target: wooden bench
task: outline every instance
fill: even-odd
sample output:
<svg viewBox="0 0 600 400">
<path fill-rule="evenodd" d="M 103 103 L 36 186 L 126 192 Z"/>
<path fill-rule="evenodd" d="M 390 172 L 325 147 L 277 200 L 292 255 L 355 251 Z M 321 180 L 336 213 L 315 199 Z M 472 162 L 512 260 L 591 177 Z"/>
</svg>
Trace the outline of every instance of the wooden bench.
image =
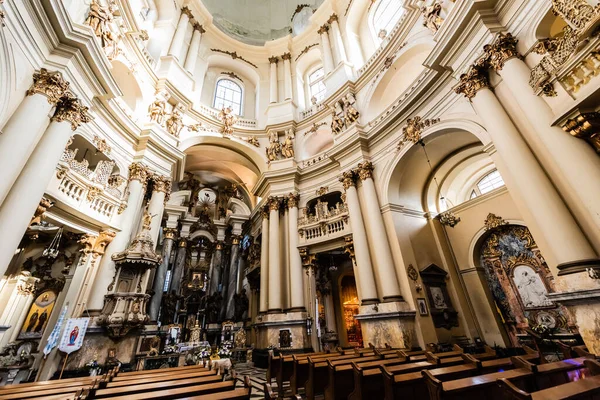
<svg viewBox="0 0 600 400">
<path fill-rule="evenodd" d="M 594 376 L 580 380 L 563 384 L 561 385 L 531 393 L 525 392 L 517 387 L 507 379 L 500 379 L 497 381 L 499 386 L 503 392 L 505 399 L 516 400 L 557 400 L 561 399 L 582 400 L 597 400 L 600 396 L 600 376 Z"/>
<path fill-rule="evenodd" d="M 115 377 L 109 377 L 109 381 L 114 383 L 119 382 L 126 384 L 130 384 L 130 382 L 135 381 L 152 380 L 156 381 L 157 379 L 170 380 L 172 376 L 175 379 L 180 379 L 183 377 L 191 378 L 196 377 L 219 375 L 217 370 L 212 371 L 204 369 L 194 369 L 190 371 L 182 370 L 184 371 L 167 371 L 159 373 L 130 376 L 132 375 L 124 376 L 118 375 Z"/>
<path fill-rule="evenodd" d="M 104 398 L 110 398 L 117 395 L 132 395 L 140 393 L 159 391 L 163 389 L 171 389 L 189 387 L 199 387 L 207 384 L 222 383 L 229 383 L 232 381 L 222 382 L 221 376 L 216 375 L 185 379 L 159 380 L 154 379 L 152 383 L 142 383 L 138 384 L 134 381 L 128 381 L 128 384 L 124 386 L 112 386 L 104 388 L 100 388 L 100 385 L 96 386 L 89 390 L 89 398 L 99 399 Z"/>
<path fill-rule="evenodd" d="M 314 360 L 325 358 L 330 358 L 344 356 L 344 352 L 338 352 L 334 353 L 319 355 L 311 356 L 309 355 L 294 355 L 294 359 L 293 370 L 292 375 L 290 379 L 290 389 L 292 395 L 296 395 L 300 389 L 304 388 L 309 375 L 309 369 L 308 358 L 309 356 Z"/>
</svg>

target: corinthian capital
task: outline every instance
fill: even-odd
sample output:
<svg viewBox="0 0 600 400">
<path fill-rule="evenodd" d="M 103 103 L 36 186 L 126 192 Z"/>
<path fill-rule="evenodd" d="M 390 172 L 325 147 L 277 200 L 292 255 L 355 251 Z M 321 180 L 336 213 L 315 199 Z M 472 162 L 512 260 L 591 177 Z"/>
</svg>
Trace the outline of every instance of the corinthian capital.
<svg viewBox="0 0 600 400">
<path fill-rule="evenodd" d="M 116 235 L 114 231 L 109 230 L 105 230 L 100 232 L 98 236 L 91 234 L 86 234 L 81 237 L 77 242 L 82 246 L 80 252 L 86 255 L 91 254 L 94 259 L 100 256 L 104 255 L 106 247 L 112 242 Z"/>
<path fill-rule="evenodd" d="M 501 71 L 508 60 L 512 58 L 521 58 L 521 57 L 516 48 L 518 40 L 509 33 L 500 33 L 491 45 L 485 45 L 484 50 L 488 57 L 488 64 L 497 71 Z"/>
<path fill-rule="evenodd" d="M 330 24 L 332 24 L 334 22 L 338 22 L 338 18 L 337 14 L 333 13 L 330 17 L 327 22 Z"/>
<path fill-rule="evenodd" d="M 148 179 L 149 171 L 147 167 L 143 164 L 139 162 L 133 162 L 129 167 L 129 181 L 137 180 L 145 185 Z"/>
<path fill-rule="evenodd" d="M 163 227 L 163 232 L 165 239 L 170 239 L 174 240 L 177 235 L 177 231 L 178 232 L 176 228 L 169 228 L 165 227 L 164 229 Z"/>
<path fill-rule="evenodd" d="M 49 103 L 53 105 L 58 104 L 62 96 L 65 95 L 69 88 L 69 83 L 65 80 L 60 72 L 56 71 L 49 71 L 42 67 L 39 71 L 34 72 L 33 77 L 33 85 L 26 91 L 27 96 L 31 96 L 35 94 L 40 94 L 46 96 Z"/>
<path fill-rule="evenodd" d="M 299 194 L 295 193 L 290 193 L 287 197 L 287 207 L 288 209 L 293 208 L 297 208 L 298 206 L 299 198 L 300 198 Z"/>
<path fill-rule="evenodd" d="M 363 181 L 367 179 L 372 179 L 373 175 L 373 171 L 374 169 L 373 165 L 370 161 L 366 161 L 362 163 L 359 163 L 358 168 L 358 174 L 362 182 Z"/>
<path fill-rule="evenodd" d="M 345 190 L 353 186 L 355 186 L 355 175 L 353 171 L 350 170 L 343 173 L 339 180 L 342 184 Z"/>
<path fill-rule="evenodd" d="M 468 68 L 467 72 L 461 75 L 459 84 L 454 89 L 456 93 L 465 95 L 469 99 L 474 98 L 478 91 L 485 88 L 489 88 L 489 81 L 485 65 L 481 63 L 477 63 Z"/>
<path fill-rule="evenodd" d="M 186 6 L 183 6 L 181 10 L 182 13 L 187 15 L 188 17 L 188 18 L 192 19 L 194 18 L 192 13 L 190 9 Z"/>
<path fill-rule="evenodd" d="M 165 201 L 168 201 L 171 191 L 171 178 L 167 176 L 154 175 L 152 178 L 153 182 L 153 191 L 165 193 Z"/>
<path fill-rule="evenodd" d="M 324 25 L 320 27 L 317 32 L 320 35 L 328 33 L 329 27 L 328 25 Z"/>
<path fill-rule="evenodd" d="M 61 122 L 70 122 L 72 131 L 75 131 L 81 124 L 90 122 L 91 118 L 88 112 L 89 108 L 82 105 L 78 99 L 71 93 L 67 92 L 60 100 L 57 105 L 52 121 Z"/>
<path fill-rule="evenodd" d="M 267 200 L 269 206 L 269 210 L 272 211 L 278 211 L 280 207 L 281 203 L 281 201 L 278 197 L 274 196 L 270 196 Z"/>
</svg>

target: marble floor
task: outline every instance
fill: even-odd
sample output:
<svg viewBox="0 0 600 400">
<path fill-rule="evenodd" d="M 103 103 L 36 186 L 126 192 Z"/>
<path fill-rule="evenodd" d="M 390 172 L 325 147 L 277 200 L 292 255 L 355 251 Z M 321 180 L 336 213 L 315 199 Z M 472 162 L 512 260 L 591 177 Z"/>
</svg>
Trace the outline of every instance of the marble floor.
<svg viewBox="0 0 600 400">
<path fill-rule="evenodd" d="M 237 377 L 241 382 L 238 384 L 243 385 L 244 377 L 249 376 L 253 388 L 251 398 L 254 399 L 264 399 L 264 385 L 266 382 L 266 369 L 263 369 L 254 367 L 252 363 L 237 363 L 234 368 L 238 375 Z M 273 391 L 277 393 L 277 385 L 273 380 Z M 283 385 L 286 392 L 289 387 L 289 383 Z M 294 397 L 290 396 L 286 396 L 285 399 L 293 399 Z"/>
</svg>

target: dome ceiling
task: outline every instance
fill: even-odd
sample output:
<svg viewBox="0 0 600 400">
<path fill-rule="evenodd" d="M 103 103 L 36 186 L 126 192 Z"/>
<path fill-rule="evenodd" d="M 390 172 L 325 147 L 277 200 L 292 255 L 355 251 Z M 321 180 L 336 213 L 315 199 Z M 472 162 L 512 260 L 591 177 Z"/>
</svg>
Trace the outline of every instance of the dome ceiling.
<svg viewBox="0 0 600 400">
<path fill-rule="evenodd" d="M 283 37 L 291 33 L 295 35 L 302 33 L 308 24 L 308 20 L 314 10 L 325 0 L 201 0 L 213 17 L 213 23 L 229 36 L 247 44 L 262 45 L 267 41 Z"/>
</svg>

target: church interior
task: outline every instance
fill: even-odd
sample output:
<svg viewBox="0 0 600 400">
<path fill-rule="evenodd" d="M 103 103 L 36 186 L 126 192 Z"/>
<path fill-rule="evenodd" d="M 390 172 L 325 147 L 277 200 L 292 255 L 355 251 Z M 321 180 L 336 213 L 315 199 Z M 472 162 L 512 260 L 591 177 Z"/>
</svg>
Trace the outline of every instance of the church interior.
<svg viewBox="0 0 600 400">
<path fill-rule="evenodd" d="M 0 399 L 370 399 L 599 399 L 600 387 L 600 0 L 0 0 Z"/>
</svg>

